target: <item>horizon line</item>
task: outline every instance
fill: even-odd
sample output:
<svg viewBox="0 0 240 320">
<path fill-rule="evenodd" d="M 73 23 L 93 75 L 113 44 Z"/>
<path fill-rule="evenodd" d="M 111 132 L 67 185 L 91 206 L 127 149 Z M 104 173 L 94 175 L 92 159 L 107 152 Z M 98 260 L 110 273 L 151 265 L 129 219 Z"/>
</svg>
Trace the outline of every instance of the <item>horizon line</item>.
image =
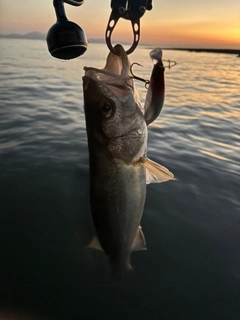
<svg viewBox="0 0 240 320">
<path fill-rule="evenodd" d="M 182 44 L 181 46 L 176 45 L 178 46 L 174 45 L 163 45 L 163 49 L 170 50 L 185 50 L 199 52 L 204 52 L 218 53 L 239 54 L 240 57 L 240 49 L 226 48 L 228 47 L 222 48 L 218 48 L 208 47 L 200 45 L 190 45 L 190 46 Z M 36 31 L 31 31 L 33 32 L 23 33 L 25 34 L 17 33 L 10 33 L 4 34 L 0 33 L 0 38 L 16 39 L 37 40 L 46 40 L 46 38 L 47 34 Z M 97 38 L 91 38 L 87 39 L 89 43 L 105 43 L 105 38 L 99 37 L 95 37 Z M 157 44 L 152 43 L 152 44 L 141 43 L 140 46 L 153 46 Z M 130 42 L 122 42 L 121 40 L 121 43 L 126 44 L 130 44 Z"/>
</svg>

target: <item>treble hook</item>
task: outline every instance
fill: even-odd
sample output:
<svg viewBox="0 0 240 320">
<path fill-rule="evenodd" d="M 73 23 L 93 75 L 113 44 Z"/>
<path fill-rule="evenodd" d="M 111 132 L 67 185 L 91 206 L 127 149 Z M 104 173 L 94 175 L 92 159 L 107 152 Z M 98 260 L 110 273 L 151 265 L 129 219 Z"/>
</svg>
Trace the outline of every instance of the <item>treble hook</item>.
<svg viewBox="0 0 240 320">
<path fill-rule="evenodd" d="M 133 65 L 137 65 L 143 67 L 141 64 L 135 62 L 133 63 L 132 63 L 130 67 L 130 71 L 134 79 L 141 81 L 145 83 L 145 88 L 148 89 L 148 84 L 149 86 L 150 81 L 142 78 L 135 75 L 134 74 L 132 70 Z"/>
<path fill-rule="evenodd" d="M 176 65 L 177 65 L 177 62 L 176 61 L 166 60 L 161 60 L 166 62 L 169 64 L 166 66 L 165 67 L 169 69 L 169 70 Z"/>
</svg>

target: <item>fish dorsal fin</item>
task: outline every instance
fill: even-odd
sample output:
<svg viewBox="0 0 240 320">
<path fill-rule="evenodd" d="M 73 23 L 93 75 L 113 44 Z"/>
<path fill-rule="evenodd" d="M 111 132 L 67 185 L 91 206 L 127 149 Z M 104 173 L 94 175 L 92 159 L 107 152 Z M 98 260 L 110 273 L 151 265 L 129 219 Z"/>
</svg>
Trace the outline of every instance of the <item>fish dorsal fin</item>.
<svg viewBox="0 0 240 320">
<path fill-rule="evenodd" d="M 147 250 L 145 238 L 143 233 L 142 230 L 141 226 L 140 225 L 138 229 L 133 243 L 132 250 L 133 251 Z"/>
<path fill-rule="evenodd" d="M 159 183 L 171 180 L 176 180 L 174 177 L 174 176 L 168 169 L 161 165 L 147 158 L 142 158 L 141 161 L 144 165 L 146 169 L 146 182 L 147 184 L 154 183 Z"/>
<path fill-rule="evenodd" d="M 97 236 L 98 235 L 95 235 L 87 247 L 90 248 L 98 250 L 103 251 L 102 247 Z"/>
</svg>

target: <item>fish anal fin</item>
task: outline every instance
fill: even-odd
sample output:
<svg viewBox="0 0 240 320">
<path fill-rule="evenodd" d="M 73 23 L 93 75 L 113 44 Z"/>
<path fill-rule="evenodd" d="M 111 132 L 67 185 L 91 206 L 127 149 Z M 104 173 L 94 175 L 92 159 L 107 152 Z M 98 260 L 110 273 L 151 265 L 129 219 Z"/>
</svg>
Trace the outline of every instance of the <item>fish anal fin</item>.
<svg viewBox="0 0 240 320">
<path fill-rule="evenodd" d="M 133 251 L 147 250 L 145 238 L 141 227 L 140 225 L 138 229 L 133 243 L 132 250 Z"/>
<path fill-rule="evenodd" d="M 95 235 L 87 247 L 93 249 L 101 251 L 105 251 L 102 249 L 102 247 L 97 236 L 98 235 Z"/>
<path fill-rule="evenodd" d="M 177 180 L 173 177 L 175 176 L 165 167 L 147 158 L 141 158 L 141 162 L 142 162 L 146 169 L 146 182 L 147 184 L 154 183 L 159 183 L 171 180 Z"/>
</svg>

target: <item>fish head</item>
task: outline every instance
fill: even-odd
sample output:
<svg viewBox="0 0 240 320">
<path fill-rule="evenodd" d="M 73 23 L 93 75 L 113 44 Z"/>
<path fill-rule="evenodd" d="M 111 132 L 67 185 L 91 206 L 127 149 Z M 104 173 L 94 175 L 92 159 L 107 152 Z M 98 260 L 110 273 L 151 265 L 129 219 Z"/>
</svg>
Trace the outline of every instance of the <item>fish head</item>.
<svg viewBox="0 0 240 320">
<path fill-rule="evenodd" d="M 119 56 L 109 52 L 106 64 L 105 69 L 85 68 L 85 75 L 83 79 L 84 105 L 88 137 L 97 143 L 103 146 L 113 158 L 129 162 L 136 161 L 142 156 L 145 151 L 146 147 L 147 132 L 145 120 L 142 112 L 140 108 L 140 103 L 138 95 L 134 87 L 133 79 L 130 75 L 130 64 L 127 56 L 122 46 L 118 45 L 114 48 L 119 52 Z"/>
</svg>

